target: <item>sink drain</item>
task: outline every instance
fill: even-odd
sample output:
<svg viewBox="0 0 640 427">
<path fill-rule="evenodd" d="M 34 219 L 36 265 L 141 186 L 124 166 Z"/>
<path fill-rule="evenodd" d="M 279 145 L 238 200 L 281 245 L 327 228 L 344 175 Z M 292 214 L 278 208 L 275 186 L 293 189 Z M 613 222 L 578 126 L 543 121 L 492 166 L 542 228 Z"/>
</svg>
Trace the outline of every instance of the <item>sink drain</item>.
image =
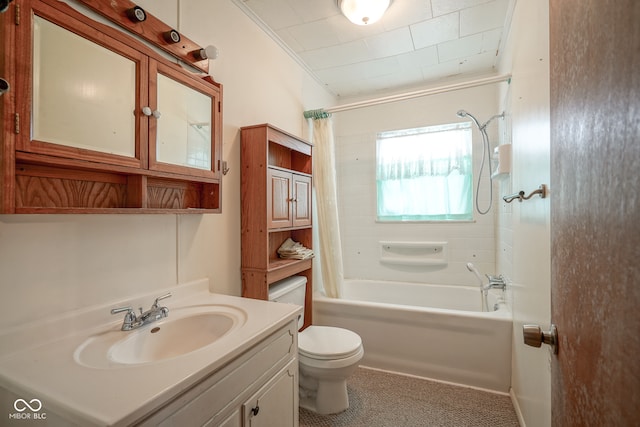
<svg viewBox="0 0 640 427">
<path fill-rule="evenodd" d="M 150 330 L 151 333 L 155 333 L 159 331 L 160 331 L 160 327 L 155 327 Z"/>
</svg>

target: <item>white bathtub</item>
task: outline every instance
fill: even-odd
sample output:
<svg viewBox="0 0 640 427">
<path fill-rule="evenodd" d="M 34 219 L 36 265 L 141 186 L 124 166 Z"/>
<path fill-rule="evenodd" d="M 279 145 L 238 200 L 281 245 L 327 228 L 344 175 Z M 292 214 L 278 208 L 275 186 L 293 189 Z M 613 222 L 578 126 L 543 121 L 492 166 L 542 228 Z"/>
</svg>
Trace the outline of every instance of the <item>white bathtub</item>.
<svg viewBox="0 0 640 427">
<path fill-rule="evenodd" d="M 477 287 L 417 284 L 397 282 L 379 282 L 363 280 L 346 280 L 344 286 L 344 298 L 332 299 L 314 293 L 314 324 L 343 327 L 354 331 L 362 337 L 365 353 L 361 365 L 419 376 L 501 392 L 509 392 L 511 376 L 511 350 L 512 318 L 506 304 L 498 302 L 496 295 L 490 295 L 489 308 L 498 303 L 496 311 L 482 313 L 480 292 Z"/>
</svg>

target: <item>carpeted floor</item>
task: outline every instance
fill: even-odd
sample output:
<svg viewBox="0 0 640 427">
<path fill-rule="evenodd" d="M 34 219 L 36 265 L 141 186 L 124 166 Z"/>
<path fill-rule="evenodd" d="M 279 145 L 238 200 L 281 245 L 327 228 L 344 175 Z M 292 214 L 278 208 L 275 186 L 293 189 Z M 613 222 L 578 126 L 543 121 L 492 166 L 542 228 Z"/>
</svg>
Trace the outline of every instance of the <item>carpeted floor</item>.
<svg viewBox="0 0 640 427">
<path fill-rule="evenodd" d="M 323 416 L 300 408 L 300 427 L 417 427 L 421 426 L 438 427 L 517 427 L 519 424 L 509 396 L 491 393 L 469 388 L 455 386 L 418 378 L 410 377 L 364 368 L 359 368 L 348 380 L 350 408 L 342 413 Z"/>
</svg>

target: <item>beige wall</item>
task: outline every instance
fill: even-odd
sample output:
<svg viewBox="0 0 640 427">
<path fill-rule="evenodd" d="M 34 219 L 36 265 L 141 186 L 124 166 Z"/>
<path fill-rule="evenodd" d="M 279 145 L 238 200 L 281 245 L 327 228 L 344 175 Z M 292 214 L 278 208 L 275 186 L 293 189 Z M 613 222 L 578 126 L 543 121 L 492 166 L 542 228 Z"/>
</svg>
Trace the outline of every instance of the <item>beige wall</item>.
<svg viewBox="0 0 640 427">
<path fill-rule="evenodd" d="M 498 220 L 497 259 L 498 270 L 505 273 L 513 280 L 512 297 L 514 328 L 512 363 L 512 394 L 527 427 L 549 426 L 551 422 L 550 371 L 550 355 L 547 348 L 537 349 L 523 345 L 522 324 L 537 323 L 547 330 L 550 322 L 550 203 L 553 198 L 553 187 L 548 199 L 534 198 L 524 203 L 499 204 Z M 523 190 L 528 193 L 550 182 L 550 164 L 549 23 L 549 2 L 536 0 L 517 0 L 502 66 L 504 72 L 512 71 L 512 82 L 502 95 L 503 104 L 512 127 L 513 169 L 510 180 L 502 183 L 502 195 Z"/>
<path fill-rule="evenodd" d="M 306 125 L 302 116 L 303 110 L 333 105 L 335 100 L 231 2 L 223 0 L 194 0 L 189 2 L 144 0 L 136 3 L 203 46 L 214 43 L 220 50 L 220 57 L 211 63 L 211 76 L 224 85 L 223 138 L 223 156 L 231 171 L 224 177 L 222 199 L 223 213 L 219 215 L 0 215 L 0 327 L 6 327 L 92 305 L 111 302 L 203 277 L 209 278 L 212 290 L 238 296 L 241 291 L 240 260 L 240 202 L 239 127 L 267 122 L 301 136 L 306 136 Z"/>
</svg>

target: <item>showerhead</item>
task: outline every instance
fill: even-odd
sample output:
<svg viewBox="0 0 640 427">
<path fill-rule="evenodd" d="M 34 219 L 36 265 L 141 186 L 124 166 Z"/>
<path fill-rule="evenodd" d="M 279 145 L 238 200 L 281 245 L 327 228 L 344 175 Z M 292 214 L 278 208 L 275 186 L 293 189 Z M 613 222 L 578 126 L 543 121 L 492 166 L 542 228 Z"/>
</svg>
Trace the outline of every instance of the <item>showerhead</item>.
<svg viewBox="0 0 640 427">
<path fill-rule="evenodd" d="M 480 286 L 483 286 L 483 281 L 482 277 L 474 265 L 470 262 L 466 264 L 467 269 L 471 272 L 476 276 L 480 283 Z"/>
<path fill-rule="evenodd" d="M 471 114 L 464 110 L 460 110 L 456 113 L 458 117 L 463 118 L 468 117 L 472 119 L 481 131 L 483 129 L 477 119 Z"/>
</svg>

